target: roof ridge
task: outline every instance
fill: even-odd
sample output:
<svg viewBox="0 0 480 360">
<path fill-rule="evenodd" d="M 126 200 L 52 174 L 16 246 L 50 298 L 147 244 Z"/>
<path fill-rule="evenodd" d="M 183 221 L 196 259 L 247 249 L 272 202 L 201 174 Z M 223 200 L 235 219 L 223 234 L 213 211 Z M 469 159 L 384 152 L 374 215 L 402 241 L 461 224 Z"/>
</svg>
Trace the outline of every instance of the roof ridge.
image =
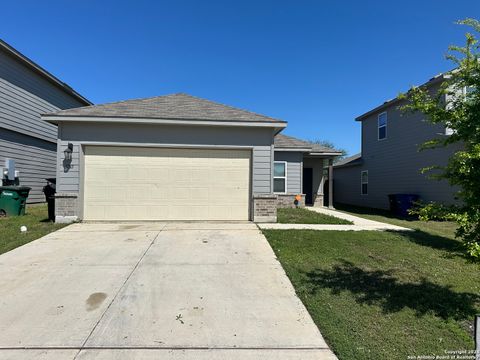
<svg viewBox="0 0 480 360">
<path fill-rule="evenodd" d="M 169 94 L 142 98 L 130 99 L 64 110 L 49 114 L 43 115 L 58 117 L 70 116 L 85 117 L 119 117 L 132 118 L 137 117 L 142 118 L 182 120 L 237 121 L 276 123 L 281 123 L 286 124 L 286 121 L 260 114 L 254 112 L 184 93 L 173 93 Z"/>
<path fill-rule="evenodd" d="M 127 99 L 125 100 L 110 102 L 98 104 L 90 105 L 83 106 L 83 108 L 93 108 L 91 107 L 99 108 L 107 106 L 116 105 L 137 101 L 144 101 L 163 98 L 178 96 L 183 96 L 200 101 L 209 103 L 218 106 L 222 106 L 232 110 L 245 112 L 252 115 L 257 116 L 263 117 L 277 122 L 286 122 L 286 121 L 279 119 L 274 118 L 263 114 L 258 113 L 248 110 L 232 106 L 200 97 L 196 96 L 187 93 L 181 92 L 176 93 L 172 93 L 164 95 L 160 95 L 142 98 Z M 57 113 L 61 113 L 65 110 L 62 110 Z M 65 109 L 66 111 L 71 109 Z"/>
<path fill-rule="evenodd" d="M 170 94 L 153 96 L 138 98 L 129 99 L 117 101 L 109 102 L 99 104 L 95 104 L 83 106 L 84 107 L 100 107 L 125 103 L 128 102 L 144 100 L 149 100 L 157 98 L 161 98 L 175 95 L 179 95 L 181 93 L 172 93 Z M 72 110 L 70 109 L 64 109 L 67 110 Z"/>
<path fill-rule="evenodd" d="M 286 122 L 286 121 L 268 116 L 260 113 L 258 113 L 248 110 L 242 108 L 236 107 L 222 103 L 203 98 L 185 93 L 178 93 L 172 95 L 184 95 L 198 100 L 205 101 L 209 102 L 216 105 L 220 105 L 231 109 L 239 111 L 243 111 L 256 116 L 261 116 L 275 121 Z"/>
<path fill-rule="evenodd" d="M 382 103 L 367 111 L 356 117 L 355 116 L 355 121 L 361 121 L 372 114 L 381 110 L 402 100 L 398 95 L 393 98 L 387 99 Z M 439 73 L 419 85 L 410 85 L 410 89 L 413 87 L 417 87 L 421 88 L 430 86 L 442 80 L 451 73 L 457 69 L 454 69 Z"/>
</svg>

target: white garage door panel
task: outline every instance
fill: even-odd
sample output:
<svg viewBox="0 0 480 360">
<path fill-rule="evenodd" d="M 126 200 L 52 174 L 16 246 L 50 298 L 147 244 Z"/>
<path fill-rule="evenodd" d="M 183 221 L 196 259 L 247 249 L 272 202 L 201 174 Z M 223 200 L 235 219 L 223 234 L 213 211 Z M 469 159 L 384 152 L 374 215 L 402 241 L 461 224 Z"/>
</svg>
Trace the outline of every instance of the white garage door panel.
<svg viewBox="0 0 480 360">
<path fill-rule="evenodd" d="M 244 150 L 171 149 L 155 148 L 89 146 L 85 148 L 84 205 L 84 220 L 248 220 L 250 171 L 250 151 Z"/>
</svg>

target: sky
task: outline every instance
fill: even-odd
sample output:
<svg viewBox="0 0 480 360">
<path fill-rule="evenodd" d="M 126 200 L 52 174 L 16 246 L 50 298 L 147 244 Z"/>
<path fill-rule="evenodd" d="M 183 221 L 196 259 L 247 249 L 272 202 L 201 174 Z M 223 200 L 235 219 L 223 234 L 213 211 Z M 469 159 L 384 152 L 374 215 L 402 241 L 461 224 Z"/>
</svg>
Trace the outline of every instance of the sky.
<svg viewBox="0 0 480 360">
<path fill-rule="evenodd" d="M 454 66 L 444 58 L 450 44 L 463 44 L 467 27 L 454 24 L 456 20 L 471 17 L 480 19 L 480 1 L 476 0 L 330 1 L 236 0 L 208 0 L 132 1 L 112 0 L 12 1 L 0 0 L 0 38 L 65 82 L 95 104 L 182 92 L 288 121 L 286 134 L 310 140 L 327 140 L 353 155 L 360 150 L 360 125 L 355 118 L 412 86 L 420 84 Z"/>
</svg>

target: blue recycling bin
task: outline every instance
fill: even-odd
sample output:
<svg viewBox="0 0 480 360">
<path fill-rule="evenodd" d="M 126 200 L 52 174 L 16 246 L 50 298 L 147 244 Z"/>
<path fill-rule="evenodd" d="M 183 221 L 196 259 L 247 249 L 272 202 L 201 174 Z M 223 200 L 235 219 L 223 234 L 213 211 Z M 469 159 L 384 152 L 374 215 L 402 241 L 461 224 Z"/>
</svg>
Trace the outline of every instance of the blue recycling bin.
<svg viewBox="0 0 480 360">
<path fill-rule="evenodd" d="M 407 217 L 411 215 L 408 212 L 414 205 L 419 199 L 419 196 L 415 194 L 392 194 L 388 195 L 390 206 L 390 211 L 394 214 L 403 217 Z"/>
</svg>

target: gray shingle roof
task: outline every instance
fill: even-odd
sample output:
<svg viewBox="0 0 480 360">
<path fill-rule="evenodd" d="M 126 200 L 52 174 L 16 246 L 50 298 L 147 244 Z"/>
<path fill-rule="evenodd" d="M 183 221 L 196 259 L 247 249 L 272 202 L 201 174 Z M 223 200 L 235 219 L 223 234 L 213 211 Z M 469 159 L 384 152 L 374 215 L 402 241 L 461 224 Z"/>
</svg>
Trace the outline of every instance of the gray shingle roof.
<svg viewBox="0 0 480 360">
<path fill-rule="evenodd" d="M 318 144 L 314 143 L 311 143 L 312 148 L 312 152 L 336 152 L 341 153 L 341 152 L 335 149 Z"/>
<path fill-rule="evenodd" d="M 282 134 L 277 134 L 274 139 L 274 146 L 277 148 L 291 148 L 308 149 L 312 152 L 325 152 L 332 153 L 339 152 L 338 150 L 323 146 L 322 145 L 313 143 L 293 137 Z"/>
<path fill-rule="evenodd" d="M 335 167 L 342 167 L 353 166 L 362 164 L 363 159 L 362 161 L 361 153 L 359 153 L 354 155 L 343 159 L 339 161 L 335 164 Z"/>
<path fill-rule="evenodd" d="M 128 100 L 124 101 L 76 108 L 64 110 L 51 114 L 47 114 L 48 116 L 97 117 L 146 118 L 159 119 L 198 120 L 225 121 L 254 122 L 284 122 L 284 121 L 218 103 L 192 96 L 187 94 L 180 93 L 149 98 Z"/>
<path fill-rule="evenodd" d="M 310 149 L 313 145 L 310 143 L 294 137 L 289 136 L 282 134 L 277 134 L 274 139 L 274 145 L 275 147 L 286 148 L 306 148 Z"/>
</svg>

